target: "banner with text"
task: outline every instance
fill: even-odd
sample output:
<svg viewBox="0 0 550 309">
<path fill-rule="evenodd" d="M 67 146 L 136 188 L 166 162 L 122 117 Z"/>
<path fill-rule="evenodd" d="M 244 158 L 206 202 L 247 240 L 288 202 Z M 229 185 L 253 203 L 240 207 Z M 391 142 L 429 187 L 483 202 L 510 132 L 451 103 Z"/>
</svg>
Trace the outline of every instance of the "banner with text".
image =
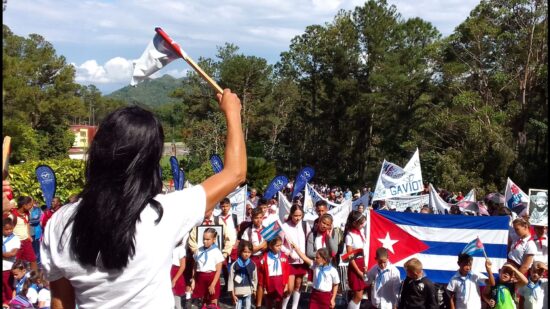
<svg viewBox="0 0 550 309">
<path fill-rule="evenodd" d="M 397 197 L 404 196 L 423 191 L 423 183 L 418 148 L 404 168 L 403 169 L 395 164 L 384 160 L 381 169 L 373 197 L 373 201 L 382 200 Z"/>
</svg>

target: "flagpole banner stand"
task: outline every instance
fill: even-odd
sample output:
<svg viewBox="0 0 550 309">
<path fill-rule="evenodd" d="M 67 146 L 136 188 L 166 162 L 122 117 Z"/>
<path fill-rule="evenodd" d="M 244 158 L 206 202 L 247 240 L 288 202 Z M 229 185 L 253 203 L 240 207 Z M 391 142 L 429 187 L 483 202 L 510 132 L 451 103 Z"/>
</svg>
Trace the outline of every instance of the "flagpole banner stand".
<svg viewBox="0 0 550 309">
<path fill-rule="evenodd" d="M 205 230 L 209 228 L 211 228 L 215 229 L 217 233 L 216 244 L 221 251 L 224 248 L 223 243 L 224 242 L 223 227 L 222 225 L 199 225 L 201 226 L 197 226 L 196 233 L 197 244 L 199 244 L 199 248 L 203 243 L 203 235 Z"/>
<path fill-rule="evenodd" d="M 529 214 L 530 212 L 529 222 L 531 225 L 542 226 L 548 226 L 548 190 L 538 189 L 529 189 Z"/>
</svg>

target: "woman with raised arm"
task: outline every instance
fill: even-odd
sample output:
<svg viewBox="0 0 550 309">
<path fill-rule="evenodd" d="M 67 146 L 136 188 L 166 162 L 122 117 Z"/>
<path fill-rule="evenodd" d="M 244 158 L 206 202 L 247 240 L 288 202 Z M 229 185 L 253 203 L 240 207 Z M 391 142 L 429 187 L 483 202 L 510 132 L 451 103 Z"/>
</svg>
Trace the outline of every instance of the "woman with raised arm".
<svg viewBox="0 0 550 309">
<path fill-rule="evenodd" d="M 126 107 L 109 114 L 101 124 L 90 147 L 86 167 L 86 180 L 79 202 L 63 207 L 54 214 L 46 227 L 41 251 L 42 260 L 51 289 L 52 308 L 110 308 L 174 308 L 174 300 L 171 289 L 170 273 L 172 250 L 195 225 L 199 225 L 207 212 L 246 179 L 246 152 L 241 123 L 241 105 L 238 97 L 227 89 L 217 97 L 227 122 L 227 133 L 224 169 L 197 186 L 187 189 L 166 194 L 161 194 L 160 160 L 163 152 L 164 134 L 160 122 L 152 113 L 137 106 Z"/>
</svg>

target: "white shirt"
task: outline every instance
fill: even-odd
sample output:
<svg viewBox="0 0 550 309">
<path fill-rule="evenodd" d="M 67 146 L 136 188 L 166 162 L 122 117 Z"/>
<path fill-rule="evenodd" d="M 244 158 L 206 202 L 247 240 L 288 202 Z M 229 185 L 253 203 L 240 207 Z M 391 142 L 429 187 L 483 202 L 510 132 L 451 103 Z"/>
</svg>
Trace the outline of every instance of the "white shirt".
<svg viewBox="0 0 550 309">
<path fill-rule="evenodd" d="M 512 243 L 508 257 L 511 260 L 515 262 L 519 265 L 521 265 L 525 256 L 528 255 L 535 255 L 537 252 L 536 246 L 533 240 L 531 240 L 531 236 L 527 236 L 520 239 L 516 240 L 516 242 Z M 529 268 L 532 265 L 528 265 Z"/>
<path fill-rule="evenodd" d="M 268 272 L 269 276 L 278 276 L 283 274 L 282 271 L 283 265 L 282 267 L 283 262 L 281 258 L 281 253 L 279 253 L 278 256 L 279 256 L 279 260 L 277 262 L 277 268 L 275 269 L 276 262 L 275 264 L 275 262 L 276 260 L 269 257 L 269 255 L 267 255 Z M 262 257 L 262 264 L 264 260 Z"/>
<path fill-rule="evenodd" d="M 289 255 L 289 264 L 301 264 L 305 262 L 301 259 L 291 246 L 289 241 L 290 241 L 297 245 L 302 252 L 306 252 L 306 238 L 301 220 L 296 226 L 289 222 L 284 222 L 282 229 L 285 233 L 282 233 L 283 245 L 281 249 L 285 254 Z M 306 226 L 306 233 L 307 231 L 307 224 Z"/>
<path fill-rule="evenodd" d="M 246 240 L 251 242 L 253 246 L 259 246 L 263 240 L 260 235 L 260 239 L 257 232 L 261 232 L 261 229 L 256 229 L 253 225 L 245 230 L 241 238 L 242 240 Z M 255 253 L 251 254 L 254 256 L 260 256 L 263 254 L 263 250 L 260 250 Z"/>
<path fill-rule="evenodd" d="M 233 216 L 231 213 L 226 216 L 225 216 L 222 214 L 219 215 L 219 220 L 224 222 L 226 226 L 227 229 L 233 231 L 236 235 L 236 229 L 233 218 Z"/>
<path fill-rule="evenodd" d="M 36 304 L 38 300 L 38 293 L 35 288 L 29 287 L 27 291 L 27 292 L 26 296 L 29 302 L 33 304 Z"/>
<path fill-rule="evenodd" d="M 21 245 L 21 241 L 20 241 L 19 237 L 14 234 L 12 234 L 13 236 L 10 240 L 6 242 L 7 238 L 7 237 L 3 236 L 3 243 L 6 248 L 6 252 L 9 252 L 14 249 L 20 249 Z M 10 270 L 16 260 L 16 256 L 14 256 L 10 258 L 3 258 L 2 269 L 5 270 Z"/>
<path fill-rule="evenodd" d="M 314 263 L 310 267 L 313 271 L 313 288 L 319 291 L 326 292 L 331 292 L 333 288 L 333 285 L 341 283 L 337 269 L 333 267 L 329 264 L 329 269 L 324 269 L 324 275 L 322 275 L 321 279 L 318 283 L 318 278 L 320 275 L 321 270 L 321 266 Z"/>
<path fill-rule="evenodd" d="M 356 249 L 360 248 L 364 249 L 365 243 L 365 237 L 363 229 L 362 228 L 360 232 L 361 236 L 357 234 L 352 232 L 348 232 L 345 237 L 345 245 L 350 246 L 354 249 Z"/>
<path fill-rule="evenodd" d="M 546 263 L 547 263 L 548 259 L 548 240 L 547 235 L 543 235 L 539 242 L 539 238 L 535 235 L 533 241 L 537 250 L 534 256 L 534 261 L 540 261 Z"/>
<path fill-rule="evenodd" d="M 41 308 L 48 308 L 50 307 L 51 299 L 51 294 L 50 290 L 46 288 L 43 288 L 39 291 L 38 296 L 38 303 L 43 302 L 46 304 L 42 307 L 38 307 Z"/>
<path fill-rule="evenodd" d="M 482 281 L 480 274 L 476 273 L 472 273 L 468 276 L 463 276 L 457 271 L 450 280 L 447 286 L 447 290 L 454 293 L 455 299 L 455 308 L 459 309 L 474 308 L 481 308 L 481 297 L 479 285 Z"/>
<path fill-rule="evenodd" d="M 177 267 L 181 266 L 180 264 L 180 260 L 185 257 L 186 257 L 186 242 L 184 241 L 181 245 L 177 246 L 173 251 L 172 256 L 172 265 L 179 266 Z"/>
<path fill-rule="evenodd" d="M 196 268 L 197 272 L 216 272 L 216 265 L 221 262 L 225 260 L 221 251 L 219 248 L 213 248 L 211 247 L 207 249 L 203 248 L 205 247 L 200 247 L 196 254 L 195 252 L 194 258 L 196 262 Z"/>
<path fill-rule="evenodd" d="M 539 309 L 548 308 L 548 298 L 547 294 L 548 288 L 548 278 L 541 278 L 537 284 L 535 284 L 529 280 L 529 284 L 518 289 L 518 293 L 525 297 L 524 304 L 524 309 Z"/>
<path fill-rule="evenodd" d="M 162 205 L 164 213 L 159 223 L 155 225 L 158 215 L 150 206 L 145 207 L 136 223 L 135 244 L 135 256 L 129 260 L 128 266 L 119 272 L 106 270 L 100 267 L 84 266 L 78 263 L 71 254 L 69 242 L 73 224 L 68 226 L 62 240 L 60 237 L 68 220 L 73 214 L 76 208 L 76 203 L 63 206 L 52 216 L 46 227 L 41 248 L 41 258 L 46 274 L 46 279 L 51 282 L 66 277 L 73 286 L 78 307 L 82 309 L 91 308 L 174 308 L 174 301 L 169 273 L 172 263 L 172 253 L 176 245 L 193 227 L 202 223 L 206 205 L 206 195 L 202 186 L 198 185 L 191 188 L 158 195 L 154 198 Z M 58 250 L 60 243 L 62 248 Z"/>
<path fill-rule="evenodd" d="M 262 222 L 262 226 L 265 227 L 266 227 L 275 221 L 279 218 L 278 215 L 269 213 L 265 216 Z"/>
<path fill-rule="evenodd" d="M 401 285 L 399 270 L 392 264 L 388 261 L 385 269 L 381 269 L 378 264 L 372 267 L 367 273 L 367 277 L 368 283 L 372 285 L 371 290 L 371 301 L 372 305 L 380 309 L 391 309 L 397 306 L 399 293 Z"/>
</svg>

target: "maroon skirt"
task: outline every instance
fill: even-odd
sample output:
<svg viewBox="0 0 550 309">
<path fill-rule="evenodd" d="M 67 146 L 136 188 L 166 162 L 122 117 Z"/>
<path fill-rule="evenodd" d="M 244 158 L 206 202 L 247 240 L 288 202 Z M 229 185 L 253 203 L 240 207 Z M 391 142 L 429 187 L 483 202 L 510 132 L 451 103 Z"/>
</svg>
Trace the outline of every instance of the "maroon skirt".
<svg viewBox="0 0 550 309">
<path fill-rule="evenodd" d="M 309 309 L 326 309 L 330 308 L 330 304 L 332 296 L 332 292 L 325 292 L 314 289 L 313 289 L 311 294 L 310 299 Z"/>
<path fill-rule="evenodd" d="M 262 270 L 261 265 L 262 255 L 258 255 L 260 256 L 251 256 L 251 259 L 254 264 L 255 264 L 257 272 L 258 286 L 263 286 L 263 280 L 264 274 Z"/>
<path fill-rule="evenodd" d="M 307 264 L 303 263 L 301 264 L 290 264 L 290 275 L 299 276 L 297 277 L 303 276 L 307 274 L 309 269 L 310 269 Z"/>
<path fill-rule="evenodd" d="M 360 291 L 364 290 L 367 286 L 364 280 L 360 275 L 356 273 L 351 265 L 349 265 L 348 268 L 348 279 L 349 289 L 352 291 Z M 364 258 L 362 257 L 354 260 L 356 264 L 359 269 L 364 269 L 365 264 L 364 262 Z"/>
<path fill-rule="evenodd" d="M 267 295 L 270 301 L 274 302 L 273 301 L 277 302 L 282 301 L 284 292 L 283 275 L 278 275 L 280 276 L 269 276 L 268 280 Z"/>
<path fill-rule="evenodd" d="M 192 295 L 193 298 L 200 298 L 205 300 L 205 303 L 210 302 L 219 298 L 220 294 L 220 280 L 216 283 L 214 296 L 209 294 L 208 288 L 212 282 L 215 276 L 215 272 L 195 272 L 195 288 Z"/>
<path fill-rule="evenodd" d="M 173 295 L 177 296 L 181 296 L 185 294 L 185 287 L 186 287 L 184 278 L 184 274 L 182 274 L 176 281 L 176 283 L 172 289 L 173 293 Z M 174 265 L 173 264 L 170 273 L 171 280 L 175 275 L 178 272 L 179 266 Z"/>
</svg>

